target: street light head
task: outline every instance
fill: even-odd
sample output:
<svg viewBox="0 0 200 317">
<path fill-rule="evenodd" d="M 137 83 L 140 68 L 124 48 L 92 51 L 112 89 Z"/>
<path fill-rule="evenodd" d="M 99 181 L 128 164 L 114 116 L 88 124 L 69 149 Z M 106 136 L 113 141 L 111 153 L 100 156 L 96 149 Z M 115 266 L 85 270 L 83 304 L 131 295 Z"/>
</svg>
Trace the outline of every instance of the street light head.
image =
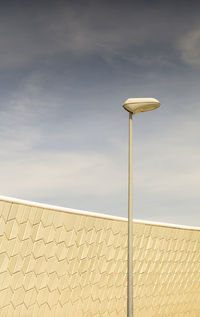
<svg viewBox="0 0 200 317">
<path fill-rule="evenodd" d="M 153 98 L 128 98 L 123 105 L 124 109 L 134 114 L 141 112 L 144 112 L 156 109 L 156 108 L 160 107 L 160 103 L 157 99 Z"/>
</svg>

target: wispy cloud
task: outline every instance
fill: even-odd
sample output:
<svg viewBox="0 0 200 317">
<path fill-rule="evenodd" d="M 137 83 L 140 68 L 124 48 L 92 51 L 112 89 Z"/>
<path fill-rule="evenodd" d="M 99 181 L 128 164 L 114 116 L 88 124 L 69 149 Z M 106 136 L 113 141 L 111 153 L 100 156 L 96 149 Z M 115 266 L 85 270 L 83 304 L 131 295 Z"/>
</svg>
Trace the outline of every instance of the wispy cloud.
<svg viewBox="0 0 200 317">
<path fill-rule="evenodd" d="M 198 25 L 191 31 L 184 35 L 182 39 L 180 40 L 179 45 L 181 52 L 182 57 L 185 62 L 195 65 L 200 65 L 200 26 Z"/>
<path fill-rule="evenodd" d="M 84 6 L 67 3 L 48 9 L 41 7 L 39 11 L 33 6 L 29 8 L 25 6 L 22 11 L 18 11 L 13 14 L 8 14 L 5 18 L 3 10 L 0 16 L 0 27 L 2 31 L 0 39 L 0 68 L 25 67 L 31 64 L 39 63 L 44 60 L 53 59 L 64 54 L 72 54 L 78 57 L 90 55 L 96 55 L 104 59 L 108 62 L 116 58 L 126 60 L 141 65 L 147 65 L 153 63 L 166 63 L 170 58 L 170 48 L 173 49 L 173 42 L 177 39 L 176 36 L 180 33 L 179 29 L 175 27 L 177 16 L 171 14 L 165 7 L 155 6 L 151 7 L 146 5 L 142 6 L 133 5 L 129 7 L 112 6 L 111 4 L 100 3 L 96 2 L 87 2 Z M 163 45 L 168 45 L 169 49 L 168 51 L 162 49 Z"/>
<path fill-rule="evenodd" d="M 152 96 L 161 100 L 161 109 L 154 114 L 138 115 L 134 123 L 134 216 L 138 218 L 170 219 L 175 223 L 175 210 L 178 217 L 185 217 L 188 211 L 193 215 L 197 214 L 199 203 L 199 138 L 200 134 L 199 121 L 199 76 L 198 72 L 199 56 L 199 32 L 198 11 L 185 3 L 169 2 L 162 3 L 141 1 L 124 4 L 93 0 L 84 2 L 48 1 L 48 6 L 34 2 L 31 6 L 27 3 L 15 10 L 6 7 L 0 13 L 0 26 L 1 30 L 0 43 L 1 92 L 0 107 L 0 153 L 1 157 L 0 172 L 1 176 L 0 181 L 1 194 L 65 205 L 74 208 L 84 208 L 92 210 L 107 211 L 115 214 L 126 215 L 127 199 L 127 154 L 128 120 L 127 113 L 123 112 L 121 104 L 128 97 Z"/>
<path fill-rule="evenodd" d="M 1 141 L 1 160 L 0 171 L 1 177 L 0 182 L 1 194 L 43 201 L 45 197 L 49 197 L 50 202 L 52 197 L 60 197 L 62 201 L 71 203 L 73 197 L 74 208 L 81 208 L 81 200 L 85 197 L 91 197 L 95 196 L 98 200 L 104 199 L 110 195 L 117 195 L 123 191 L 123 172 L 118 167 L 118 159 L 114 159 L 113 155 L 90 152 L 91 153 L 73 152 L 64 150 L 59 152 L 55 151 L 40 150 L 34 151 L 32 149 L 31 136 L 30 133 L 22 139 L 12 140 L 13 139 Z M 38 137 L 33 135 L 32 139 L 34 143 Z M 94 208 L 99 208 L 99 206 L 94 206 Z"/>
</svg>

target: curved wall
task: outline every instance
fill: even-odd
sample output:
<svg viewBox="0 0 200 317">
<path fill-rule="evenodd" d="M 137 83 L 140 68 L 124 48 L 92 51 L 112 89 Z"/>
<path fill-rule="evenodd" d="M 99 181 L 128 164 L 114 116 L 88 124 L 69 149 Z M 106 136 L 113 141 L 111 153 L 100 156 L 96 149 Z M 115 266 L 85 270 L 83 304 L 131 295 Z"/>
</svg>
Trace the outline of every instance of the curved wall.
<svg viewBox="0 0 200 317">
<path fill-rule="evenodd" d="M 0 197 L 0 317 L 55 317 L 126 316 L 126 290 L 127 220 L 125 219 L 73 211 L 62 208 L 21 201 L 9 198 Z M 134 317 L 179 317 L 200 316 L 200 229 L 172 226 L 134 221 Z"/>
</svg>

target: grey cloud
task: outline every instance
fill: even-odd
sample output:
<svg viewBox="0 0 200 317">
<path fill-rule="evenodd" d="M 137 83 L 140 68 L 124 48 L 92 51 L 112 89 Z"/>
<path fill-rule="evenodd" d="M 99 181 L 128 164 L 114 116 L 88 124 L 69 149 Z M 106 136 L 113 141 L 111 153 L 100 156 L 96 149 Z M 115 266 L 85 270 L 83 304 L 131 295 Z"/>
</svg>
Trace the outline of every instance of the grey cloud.
<svg viewBox="0 0 200 317">
<path fill-rule="evenodd" d="M 127 188 L 127 156 L 128 116 L 122 109 L 121 104 L 127 97 L 157 97 L 161 102 L 161 107 L 158 112 L 138 115 L 134 122 L 134 216 L 138 218 L 169 219 L 173 222 L 182 222 L 181 216 L 189 223 L 185 216 L 190 209 L 191 218 L 197 214 L 199 203 L 199 121 L 199 72 L 181 62 L 180 54 L 186 51 L 183 60 L 191 60 L 193 64 L 198 62 L 197 50 L 198 30 L 196 20 L 199 11 L 192 9 L 190 4 L 182 3 L 178 9 L 176 2 L 144 2 L 139 6 L 132 4 L 122 4 L 99 1 L 77 3 L 49 1 L 45 6 L 24 2 L 24 6 L 18 10 L 0 13 L 0 65 L 4 96 L 1 95 L 0 130 L 1 153 L 0 175 L 1 194 L 42 201 L 60 204 L 74 208 L 82 208 L 109 212 L 126 216 Z M 180 38 L 185 43 L 180 51 Z"/>
<path fill-rule="evenodd" d="M 181 31 L 178 25 L 181 21 L 181 17 L 169 14 L 169 8 L 154 5 L 153 7 L 147 6 L 138 7 L 137 5 L 119 6 L 112 6 L 108 4 L 95 2 L 88 3 L 84 6 L 73 5 L 67 2 L 61 6 L 51 6 L 47 9 L 43 7 L 39 10 L 29 9 L 25 6 L 23 11 L 17 11 L 5 17 L 1 13 L 0 20 L 0 29 L 2 30 L 0 38 L 0 64 L 1 68 L 14 67 L 22 67 L 42 61 L 57 56 L 65 54 L 73 54 L 76 56 L 80 56 L 95 54 L 109 62 L 112 62 L 113 58 L 121 58 L 134 63 L 145 64 L 157 61 L 159 63 L 169 59 L 169 50 L 165 53 L 163 46 L 173 47 L 172 43 Z"/>
<path fill-rule="evenodd" d="M 188 63 L 196 65 L 200 65 L 200 26 L 196 26 L 193 30 L 188 33 L 180 40 L 179 45 L 179 46 L 183 60 Z"/>
</svg>

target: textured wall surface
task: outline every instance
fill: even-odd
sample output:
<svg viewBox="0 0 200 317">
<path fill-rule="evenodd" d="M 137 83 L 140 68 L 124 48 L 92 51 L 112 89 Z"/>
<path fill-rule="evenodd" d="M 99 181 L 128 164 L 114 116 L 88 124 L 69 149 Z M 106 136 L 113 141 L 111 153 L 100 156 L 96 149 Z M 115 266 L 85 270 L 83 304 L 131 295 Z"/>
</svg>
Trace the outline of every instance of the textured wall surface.
<svg viewBox="0 0 200 317">
<path fill-rule="evenodd" d="M 29 203 L 0 198 L 0 317 L 55 317 L 126 316 L 126 291 L 127 221 L 73 212 L 43 207 Z M 200 316 L 200 230 L 181 228 L 145 223 L 134 222 L 134 229 L 134 317 L 171 317 Z"/>
</svg>

